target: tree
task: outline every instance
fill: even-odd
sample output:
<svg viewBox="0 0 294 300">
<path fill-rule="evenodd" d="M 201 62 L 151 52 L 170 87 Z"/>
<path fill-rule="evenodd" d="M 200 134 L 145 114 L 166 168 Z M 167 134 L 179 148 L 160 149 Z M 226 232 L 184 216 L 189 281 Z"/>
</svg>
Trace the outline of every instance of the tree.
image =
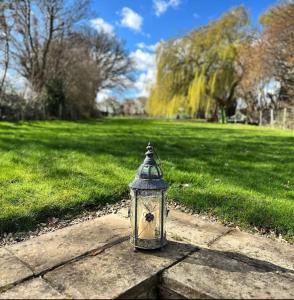
<svg viewBox="0 0 294 300">
<path fill-rule="evenodd" d="M 52 117 L 75 118 L 94 116 L 96 110 L 95 100 L 97 92 L 106 88 L 122 90 L 131 82 L 130 72 L 132 68 L 132 64 L 122 42 L 115 36 L 103 32 L 99 32 L 89 29 L 82 21 L 87 17 L 89 0 L 26 0 L 20 1 L 6 0 L 7 4 L 3 10 L 4 20 L 11 25 L 11 33 L 8 43 L 10 60 L 18 73 L 28 80 L 36 97 L 33 101 L 38 104 L 37 115 L 41 110 L 43 118 Z"/>
<path fill-rule="evenodd" d="M 132 81 L 131 73 L 133 66 L 127 52 L 125 51 L 123 43 L 116 37 L 108 34 L 103 31 L 99 32 L 85 28 L 83 30 L 74 33 L 63 42 L 62 48 L 66 50 L 66 55 L 60 61 L 59 72 L 53 71 L 57 79 L 63 81 L 63 88 L 62 93 L 65 93 L 65 97 L 64 106 L 62 110 L 67 118 L 92 117 L 96 112 L 96 94 L 105 89 L 115 89 L 118 91 L 125 89 Z M 54 70 L 55 58 L 55 53 L 50 59 L 49 66 L 53 65 L 50 69 Z M 56 52 L 60 47 L 58 45 Z"/>
<path fill-rule="evenodd" d="M 43 117 L 46 117 L 46 103 L 43 102 L 43 97 L 40 97 L 44 91 L 47 82 L 55 78 L 49 77 L 48 62 L 50 56 L 53 48 L 53 44 L 60 42 L 72 31 L 75 24 L 83 19 L 86 14 L 88 7 L 88 0 L 75 0 L 71 1 L 61 0 L 24 0 L 20 1 L 6 0 L 1 7 L 2 32 L 4 27 L 9 28 L 9 34 L 6 40 L 7 44 L 6 48 L 11 67 L 15 70 L 30 83 L 32 89 L 38 97 L 37 101 L 41 107 L 41 111 L 43 111 Z M 56 60 L 58 63 L 58 56 Z"/>
<path fill-rule="evenodd" d="M 154 115 L 174 115 L 183 107 L 188 114 L 192 116 L 214 114 L 221 108 L 224 122 L 224 112 L 231 104 L 234 100 L 235 90 L 241 79 L 242 74 L 241 69 L 238 63 L 238 49 L 246 39 L 247 35 L 248 15 L 242 6 L 229 12 L 218 20 L 211 23 L 204 27 L 194 30 L 181 38 L 169 41 L 160 46 L 157 53 L 157 80 L 155 85 L 152 89 L 148 105 L 149 112 Z"/>
<path fill-rule="evenodd" d="M 264 30 L 262 34 L 262 39 L 264 54 L 261 58 L 268 77 L 272 77 L 281 84 L 279 101 L 282 101 L 294 104 L 294 60 L 293 56 L 294 50 L 294 1 L 287 1 L 268 10 L 261 18 L 261 22 L 264 26 Z"/>
<path fill-rule="evenodd" d="M 97 81 L 96 88 L 96 93 L 104 89 L 110 89 L 123 90 L 131 84 L 134 78 L 130 75 L 133 68 L 133 63 L 124 48 L 123 42 L 116 37 L 102 31 L 98 32 L 90 29 L 83 31 L 81 36 L 85 41 L 89 49 L 89 53 L 93 58 L 94 65 L 96 72 L 95 72 Z"/>
<path fill-rule="evenodd" d="M 262 62 L 260 58 L 262 54 L 263 50 L 260 40 L 258 36 L 252 36 L 251 40 L 246 44 L 242 45 L 244 46 L 239 49 L 239 58 L 242 65 L 242 78 L 237 88 L 237 94 L 246 104 L 247 119 L 249 115 L 254 113 L 258 107 L 262 107 L 264 103 L 262 98 L 258 97 L 263 93 L 264 89 L 266 83 L 264 70 Z"/>
<path fill-rule="evenodd" d="M 273 7 L 261 16 L 260 20 L 264 27 L 264 30 L 260 32 L 255 32 L 248 43 L 244 45 L 239 51 L 240 60 L 242 61 L 243 73 L 242 79 L 238 87 L 238 94 L 246 103 L 247 116 L 256 114 L 257 110 L 261 111 L 268 108 L 276 108 L 282 103 L 287 103 L 291 105 L 291 99 L 293 99 L 293 54 L 294 49 L 293 30 L 294 30 L 292 17 L 294 13 L 294 7 L 293 3 L 286 3 Z M 271 91 L 268 90 L 271 85 Z"/>
<path fill-rule="evenodd" d="M 111 96 L 102 101 L 98 102 L 98 109 L 103 113 L 107 115 L 117 115 L 121 113 L 121 105 L 117 99 L 115 97 Z"/>
<path fill-rule="evenodd" d="M 0 3 L 0 65 L 2 72 L 1 70 L 0 77 L 0 99 L 3 97 L 4 93 L 4 87 L 7 75 L 8 67 L 9 69 L 10 55 L 10 47 L 9 49 L 10 33 L 11 27 L 7 20 L 7 16 L 5 15 L 5 11 L 6 11 L 8 7 L 8 3 Z"/>
<path fill-rule="evenodd" d="M 85 15 L 88 8 L 88 0 L 79 1 L 51 0 L 27 0 L 19 1 L 7 0 L 10 5 L 6 10 L 12 12 L 11 15 L 14 22 L 11 34 L 11 53 L 15 63 L 17 71 L 30 82 L 34 91 L 41 92 L 46 82 L 47 78 L 48 59 L 51 53 L 52 47 L 54 41 L 62 41 L 71 31 L 76 23 L 82 20 Z"/>
</svg>

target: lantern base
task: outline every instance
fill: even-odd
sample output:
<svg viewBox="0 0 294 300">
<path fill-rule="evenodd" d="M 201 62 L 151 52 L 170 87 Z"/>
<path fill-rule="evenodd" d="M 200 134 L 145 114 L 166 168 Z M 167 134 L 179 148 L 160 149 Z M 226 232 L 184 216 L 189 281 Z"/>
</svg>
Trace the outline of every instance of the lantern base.
<svg viewBox="0 0 294 300">
<path fill-rule="evenodd" d="M 163 247 L 167 244 L 167 240 L 165 236 L 164 237 L 163 239 L 135 239 L 135 238 L 131 236 L 130 239 L 131 244 L 136 248 L 134 249 L 152 250 L 154 250 L 159 249 Z"/>
</svg>

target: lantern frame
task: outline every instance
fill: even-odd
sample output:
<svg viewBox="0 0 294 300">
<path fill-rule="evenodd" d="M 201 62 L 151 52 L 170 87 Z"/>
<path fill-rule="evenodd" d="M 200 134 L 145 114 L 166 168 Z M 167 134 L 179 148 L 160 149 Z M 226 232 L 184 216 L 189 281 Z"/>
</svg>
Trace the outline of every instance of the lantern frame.
<svg viewBox="0 0 294 300">
<path fill-rule="evenodd" d="M 161 169 L 154 158 L 153 148 L 150 143 L 146 148 L 147 150 L 145 159 L 138 170 L 134 181 L 129 184 L 132 198 L 131 201 L 131 208 L 130 213 L 132 228 L 132 233 L 130 239 L 130 241 L 133 245 L 136 248 L 149 250 L 158 249 L 166 245 L 167 242 L 165 228 L 165 219 L 167 215 L 166 202 L 166 197 L 165 195 L 168 185 L 163 179 L 163 174 Z M 160 192 L 159 209 L 159 230 L 160 234 L 159 237 L 149 238 L 139 238 L 138 230 L 139 226 L 138 223 L 139 219 L 138 210 L 138 204 L 140 197 L 144 198 L 144 191 L 152 197 L 154 193 L 155 198 Z M 152 218 L 154 217 L 151 213 L 148 217 Z"/>
</svg>

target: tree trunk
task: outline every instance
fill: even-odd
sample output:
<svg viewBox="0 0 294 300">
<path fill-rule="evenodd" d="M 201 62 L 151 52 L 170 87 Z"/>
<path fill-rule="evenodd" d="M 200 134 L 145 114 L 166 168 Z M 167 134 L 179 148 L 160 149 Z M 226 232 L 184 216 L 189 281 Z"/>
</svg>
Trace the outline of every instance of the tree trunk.
<svg viewBox="0 0 294 300">
<path fill-rule="evenodd" d="M 259 126 L 262 126 L 263 113 L 261 109 L 259 112 Z"/>
<path fill-rule="evenodd" d="M 2 27 L 3 33 L 5 37 L 4 46 L 4 60 L 3 65 L 4 63 L 4 69 L 2 72 L 2 78 L 0 82 L 0 99 L 4 94 L 4 86 L 7 75 L 9 65 L 10 53 L 9 36 L 9 32 L 8 25 L 4 16 L 2 16 Z"/>
<path fill-rule="evenodd" d="M 222 124 L 225 124 L 226 118 L 226 114 L 224 106 L 221 106 L 221 116 Z"/>
<path fill-rule="evenodd" d="M 274 121 L 274 112 L 272 108 L 270 110 L 270 123 L 271 127 L 273 127 Z"/>
<path fill-rule="evenodd" d="M 62 103 L 59 103 L 58 112 L 58 118 L 61 119 L 62 119 L 63 113 L 63 107 Z"/>
<path fill-rule="evenodd" d="M 287 108 L 284 108 L 283 113 L 283 129 L 287 128 L 286 127 L 286 122 L 287 112 Z"/>
<path fill-rule="evenodd" d="M 218 105 L 216 105 L 213 115 L 212 119 L 213 119 L 214 122 L 218 122 Z"/>
</svg>

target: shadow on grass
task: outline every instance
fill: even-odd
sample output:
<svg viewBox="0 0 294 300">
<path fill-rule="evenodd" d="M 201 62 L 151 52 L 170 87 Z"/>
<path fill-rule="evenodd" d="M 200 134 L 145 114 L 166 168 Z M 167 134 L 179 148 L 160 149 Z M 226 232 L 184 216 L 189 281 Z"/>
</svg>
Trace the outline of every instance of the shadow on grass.
<svg viewBox="0 0 294 300">
<path fill-rule="evenodd" d="M 183 135 L 175 140 L 172 133 L 166 136 L 169 137 L 163 142 L 162 134 L 157 135 L 143 134 L 136 135 L 130 134 L 123 134 L 112 132 L 112 135 L 98 136 L 92 135 L 84 137 L 71 135 L 60 138 L 51 135 L 38 138 L 22 138 L 2 136 L 0 147 L 3 151 L 19 151 L 23 148 L 31 147 L 35 146 L 46 154 L 56 150 L 69 151 L 73 151 L 95 157 L 101 155 L 112 155 L 116 159 L 121 160 L 122 164 L 127 168 L 135 170 L 143 157 L 144 150 L 146 143 L 150 138 L 156 146 L 156 150 L 164 160 L 172 162 L 178 171 L 179 170 L 193 174 L 202 164 L 205 168 L 204 172 L 210 174 L 214 177 L 225 177 L 234 184 L 263 193 L 269 192 L 269 176 L 273 181 L 277 180 L 280 185 L 287 183 L 287 177 L 289 177 L 289 166 L 293 164 L 293 138 L 289 137 L 267 137 L 267 141 L 259 141 L 254 138 L 248 138 L 244 141 L 238 138 L 232 138 L 228 141 L 214 140 L 210 140 L 204 137 L 188 138 Z M 275 182 L 271 183 L 275 186 Z"/>
<path fill-rule="evenodd" d="M 105 195 L 99 195 L 99 197 L 95 195 L 88 199 L 84 202 L 78 202 L 63 206 L 58 205 L 45 205 L 31 210 L 30 215 L 17 215 L 6 217 L 0 218 L 1 222 L 0 227 L 0 233 L 9 232 L 14 232 L 22 230 L 30 230 L 35 229 L 37 225 L 43 222 L 47 222 L 49 218 L 53 217 L 62 218 L 65 216 L 68 218 L 72 218 L 85 211 L 95 211 L 100 208 L 107 204 L 114 203 L 124 198 L 128 195 L 128 189 L 114 196 L 113 194 Z"/>
<path fill-rule="evenodd" d="M 67 159 L 68 154 L 73 152 L 90 158 L 98 163 L 108 163 L 101 160 L 101 156 L 107 156 L 110 162 L 125 169 L 128 174 L 135 171 L 143 159 L 146 145 L 149 140 L 155 145 L 157 152 L 163 160 L 163 170 L 172 186 L 180 182 L 195 184 L 195 176 L 200 173 L 211 178 L 221 178 L 221 182 L 250 191 L 259 193 L 260 200 L 268 197 L 293 201 L 293 197 L 290 192 L 294 167 L 293 163 L 294 141 L 294 136 L 273 135 L 272 131 L 261 131 L 244 128 L 210 127 L 210 124 L 194 124 L 165 122 L 150 120 L 107 119 L 75 122 L 36 122 L 19 124 L 18 129 L 22 129 L 20 134 L 11 123 L 0 124 L 0 151 L 3 153 L 14 152 L 13 163 L 22 165 L 29 171 L 38 166 L 39 170 L 49 178 L 65 180 L 72 177 L 80 178 L 91 184 L 101 184 L 80 172 L 75 172 L 59 166 L 55 162 L 60 158 Z M 212 210 L 218 215 L 236 221 L 240 221 L 255 226 L 263 225 L 278 229 L 285 233 L 293 232 L 293 222 L 288 223 L 275 219 L 278 215 L 271 209 L 263 206 L 266 202 L 261 201 L 260 205 L 248 204 L 248 200 L 241 194 L 236 195 L 238 204 L 233 203 L 234 195 L 228 191 L 225 196 L 217 195 L 181 192 L 170 192 L 174 198 L 200 211 L 207 211 Z M 33 218 L 37 222 L 52 214 L 61 216 L 68 208 L 59 207 L 45 207 L 33 212 Z M 113 199 L 118 200 L 122 195 L 127 193 L 127 187 L 120 187 L 124 192 L 115 196 L 110 189 L 108 195 L 96 197 L 94 203 L 106 203 Z M 18 224 L 27 224 L 32 217 L 28 216 Z M 209 186 L 205 182 L 200 184 L 204 189 L 209 190 Z M 69 211 L 75 210 L 80 211 L 80 204 L 76 204 L 76 208 L 70 208 Z M 111 178 L 115 175 L 106 172 L 102 175 Z M 4 223 L 13 226 L 13 221 L 5 220 Z M 174 170 L 182 172 L 185 176 L 175 174 Z M 6 129 L 14 133 L 7 136 Z M 92 199 L 87 199 L 86 203 L 92 204 Z M 289 206 L 289 214 L 293 206 Z M 43 154 L 36 157 L 35 153 Z M 232 201 L 228 202 L 229 196 Z"/>
</svg>

